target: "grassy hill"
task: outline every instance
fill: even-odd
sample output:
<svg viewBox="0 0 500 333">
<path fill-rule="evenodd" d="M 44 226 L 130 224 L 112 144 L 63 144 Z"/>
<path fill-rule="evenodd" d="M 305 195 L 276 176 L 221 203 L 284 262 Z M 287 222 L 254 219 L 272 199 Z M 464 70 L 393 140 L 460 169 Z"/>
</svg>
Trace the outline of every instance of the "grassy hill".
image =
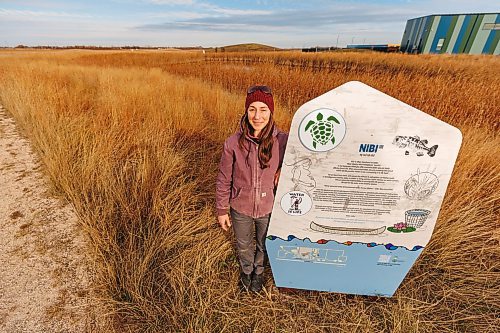
<svg viewBox="0 0 500 333">
<path fill-rule="evenodd" d="M 281 50 L 278 48 L 266 45 L 255 43 L 246 43 L 244 44 L 238 44 L 226 46 L 218 48 L 219 49 L 224 50 L 224 52 L 236 52 L 255 51 L 270 51 Z"/>
</svg>

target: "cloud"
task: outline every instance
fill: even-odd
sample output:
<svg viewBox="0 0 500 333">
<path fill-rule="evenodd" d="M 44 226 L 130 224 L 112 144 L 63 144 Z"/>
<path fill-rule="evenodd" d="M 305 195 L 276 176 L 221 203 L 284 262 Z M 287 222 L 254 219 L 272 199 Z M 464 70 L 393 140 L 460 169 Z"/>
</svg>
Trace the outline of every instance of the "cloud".
<svg viewBox="0 0 500 333">
<path fill-rule="evenodd" d="M 192 5 L 197 1 L 193 0 L 144 0 L 147 2 L 152 4 L 161 5 Z"/>
<path fill-rule="evenodd" d="M 86 14 L 80 14 L 72 13 L 57 11 L 44 11 L 26 10 L 4 9 L 0 8 L 0 16 L 2 19 L 15 20 L 44 20 L 58 18 L 70 19 L 81 18 L 90 18 L 93 16 Z"/>
<path fill-rule="evenodd" d="M 186 20 L 199 19 L 207 16 L 207 14 L 198 12 L 190 11 L 170 11 L 168 12 L 152 12 L 144 13 L 143 16 L 148 19 L 158 19 L 179 20 Z"/>
<path fill-rule="evenodd" d="M 239 9 L 222 7 L 208 3 L 199 3 L 197 7 L 202 8 L 214 13 L 221 14 L 224 16 L 231 16 L 252 15 L 267 15 L 273 12 L 269 10 L 255 9 Z"/>
<path fill-rule="evenodd" d="M 153 24 L 138 25 L 135 29 L 144 30 L 160 30 L 164 29 L 224 31 L 228 29 L 240 31 L 262 31 L 268 29 L 275 31 L 317 31 L 316 29 L 332 27 L 349 26 L 367 30 L 371 29 L 376 25 L 383 25 L 389 23 L 405 22 L 414 12 L 404 8 L 381 8 L 377 6 L 364 5 L 362 10 L 357 6 L 340 6 L 303 10 L 291 9 L 256 11 L 214 9 L 215 14 L 197 18 Z"/>
<path fill-rule="evenodd" d="M 272 13 L 271 11 L 267 10 L 244 9 L 234 9 L 218 7 L 211 7 L 212 11 L 225 15 L 232 16 L 232 15 L 236 16 L 247 15 L 267 15 Z"/>
<path fill-rule="evenodd" d="M 345 31 L 370 31 L 389 32 L 389 28 L 400 27 L 404 30 L 404 25 L 408 19 L 433 14 L 458 13 L 484 11 L 493 5 L 486 6 L 487 0 L 477 0 L 472 3 L 466 0 L 424 0 L 417 3 L 412 1 L 396 0 L 380 2 L 368 2 L 363 0 L 343 1 L 332 1 L 310 0 L 306 2 L 287 1 L 284 5 L 281 1 L 275 1 L 269 5 L 250 8 L 227 8 L 204 2 L 198 2 L 195 11 L 201 14 L 197 17 L 172 18 L 164 22 L 155 22 L 136 26 L 135 29 L 155 31 L 168 30 L 217 31 L 223 32 L 229 29 L 235 31 L 274 31 L 284 33 L 293 33 L 300 32 L 304 34 L 325 33 L 329 30 L 334 32 Z M 277 2 L 282 4 L 277 6 Z"/>
</svg>

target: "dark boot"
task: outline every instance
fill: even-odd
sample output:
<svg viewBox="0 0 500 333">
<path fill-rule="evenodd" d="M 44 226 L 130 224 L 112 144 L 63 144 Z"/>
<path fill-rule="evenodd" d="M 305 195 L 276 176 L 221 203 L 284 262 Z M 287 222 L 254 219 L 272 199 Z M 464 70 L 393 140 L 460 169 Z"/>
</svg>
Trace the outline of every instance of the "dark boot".
<svg viewBox="0 0 500 333">
<path fill-rule="evenodd" d="M 242 288 L 244 291 L 248 291 L 251 285 L 252 280 L 250 274 L 246 274 L 242 272 L 241 271 L 240 277 L 240 281 Z"/>
<path fill-rule="evenodd" d="M 250 290 L 254 292 L 259 292 L 262 290 L 263 280 L 263 275 L 261 274 L 254 274 L 251 281 Z"/>
</svg>

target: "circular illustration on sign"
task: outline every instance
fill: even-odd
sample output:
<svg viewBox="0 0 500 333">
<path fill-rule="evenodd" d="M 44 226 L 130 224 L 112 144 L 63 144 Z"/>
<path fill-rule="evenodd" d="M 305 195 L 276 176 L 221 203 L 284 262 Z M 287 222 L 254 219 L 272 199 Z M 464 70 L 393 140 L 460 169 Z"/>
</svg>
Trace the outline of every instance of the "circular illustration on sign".
<svg viewBox="0 0 500 333">
<path fill-rule="evenodd" d="M 308 194 L 304 192 L 300 191 L 290 191 L 285 194 L 282 198 L 280 202 L 281 208 L 286 214 L 294 216 L 298 216 L 306 214 L 311 209 L 312 205 L 312 200 Z"/>
<path fill-rule="evenodd" d="M 419 200 L 423 200 L 427 198 L 437 189 L 439 182 L 438 177 L 432 173 L 428 172 L 421 172 L 417 169 L 417 174 L 411 176 L 406 182 L 404 188 L 405 193 L 409 199 Z"/>
<path fill-rule="evenodd" d="M 341 114 L 334 110 L 325 108 L 321 108 L 313 111 L 304 117 L 299 126 L 299 138 L 302 144 L 308 149 L 313 151 L 322 152 L 328 151 L 339 145 L 345 136 L 346 128 L 345 121 Z"/>
</svg>

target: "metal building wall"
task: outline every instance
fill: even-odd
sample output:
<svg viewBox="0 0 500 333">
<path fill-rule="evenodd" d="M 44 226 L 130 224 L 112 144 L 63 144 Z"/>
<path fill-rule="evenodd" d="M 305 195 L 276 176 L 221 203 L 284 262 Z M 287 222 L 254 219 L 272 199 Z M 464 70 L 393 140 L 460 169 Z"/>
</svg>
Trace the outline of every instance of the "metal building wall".
<svg viewBox="0 0 500 333">
<path fill-rule="evenodd" d="M 494 13 L 492 14 L 474 14 L 452 15 L 434 15 L 412 19 L 407 21 L 405 30 L 401 44 L 401 51 L 409 53 L 451 53 L 455 54 L 459 53 L 476 54 L 500 54 L 500 28 L 493 26 L 500 23 L 500 14 Z"/>
</svg>

